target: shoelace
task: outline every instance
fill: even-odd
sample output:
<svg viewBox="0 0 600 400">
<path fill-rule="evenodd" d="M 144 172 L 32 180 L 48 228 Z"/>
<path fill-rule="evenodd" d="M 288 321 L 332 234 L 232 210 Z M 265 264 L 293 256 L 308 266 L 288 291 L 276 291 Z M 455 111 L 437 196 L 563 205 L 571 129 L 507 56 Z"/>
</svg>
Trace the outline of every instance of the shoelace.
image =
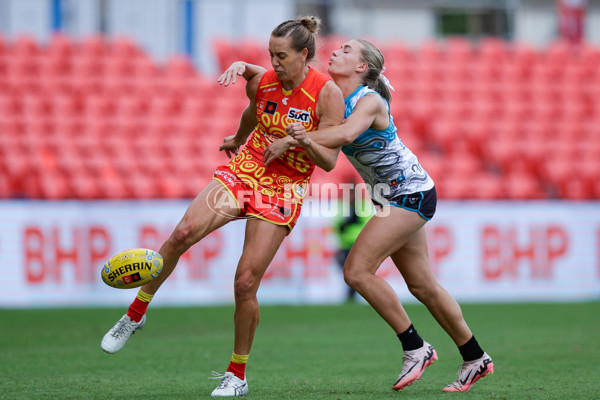
<svg viewBox="0 0 600 400">
<path fill-rule="evenodd" d="M 211 375 L 213 375 L 207 378 L 209 379 L 221 379 L 226 375 L 215 371 L 211 371 Z"/>
<path fill-rule="evenodd" d="M 130 323 L 129 325 L 126 321 L 122 320 L 123 321 L 119 321 L 117 329 L 112 333 L 112 337 L 119 338 L 127 333 L 127 331 L 133 330 L 131 329 L 133 328 Z"/>
<path fill-rule="evenodd" d="M 207 378 L 210 379 L 221 379 L 221 383 L 219 384 L 218 388 L 224 388 L 230 382 L 233 377 L 233 375 L 228 375 L 219 373 L 215 371 L 211 371 L 211 376 Z"/>
</svg>

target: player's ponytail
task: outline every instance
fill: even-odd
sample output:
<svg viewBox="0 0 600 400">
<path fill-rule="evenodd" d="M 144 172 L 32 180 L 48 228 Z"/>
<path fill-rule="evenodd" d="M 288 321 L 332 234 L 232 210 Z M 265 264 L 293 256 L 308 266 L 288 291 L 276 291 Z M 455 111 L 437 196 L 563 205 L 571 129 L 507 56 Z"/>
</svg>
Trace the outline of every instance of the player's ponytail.
<svg viewBox="0 0 600 400">
<path fill-rule="evenodd" d="M 369 42 L 363 39 L 357 39 L 355 40 L 361 44 L 361 52 L 364 62 L 366 62 L 368 66 L 368 70 L 363 83 L 377 92 L 389 102 L 391 102 L 391 95 L 389 82 L 382 74 L 384 67 L 384 58 L 379 49 Z"/>
</svg>

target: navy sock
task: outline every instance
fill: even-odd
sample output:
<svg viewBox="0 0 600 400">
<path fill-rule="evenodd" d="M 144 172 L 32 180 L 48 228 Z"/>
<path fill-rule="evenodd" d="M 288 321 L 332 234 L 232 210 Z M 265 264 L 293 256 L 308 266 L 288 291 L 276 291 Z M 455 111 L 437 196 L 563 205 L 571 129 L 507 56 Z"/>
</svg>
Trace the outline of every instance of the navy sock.
<svg viewBox="0 0 600 400">
<path fill-rule="evenodd" d="M 472 361 L 477 359 L 483 356 L 484 352 L 473 335 L 470 340 L 463 345 L 458 347 L 460 353 L 464 361 Z"/>
<path fill-rule="evenodd" d="M 405 331 L 397 335 L 402 345 L 404 351 L 416 350 L 422 347 L 424 343 L 423 339 L 419 335 L 413 325 L 411 324 L 409 328 Z"/>
</svg>

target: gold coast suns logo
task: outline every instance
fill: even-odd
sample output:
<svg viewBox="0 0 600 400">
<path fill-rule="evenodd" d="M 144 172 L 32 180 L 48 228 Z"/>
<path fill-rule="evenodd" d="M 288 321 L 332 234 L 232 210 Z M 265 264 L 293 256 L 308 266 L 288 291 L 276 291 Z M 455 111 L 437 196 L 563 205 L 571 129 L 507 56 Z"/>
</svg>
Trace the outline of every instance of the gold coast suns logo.
<svg viewBox="0 0 600 400">
<path fill-rule="evenodd" d="M 277 109 L 278 104 L 275 102 L 261 98 L 258 104 L 257 103 L 257 108 L 260 113 L 266 113 L 264 114 L 274 115 Z"/>
</svg>

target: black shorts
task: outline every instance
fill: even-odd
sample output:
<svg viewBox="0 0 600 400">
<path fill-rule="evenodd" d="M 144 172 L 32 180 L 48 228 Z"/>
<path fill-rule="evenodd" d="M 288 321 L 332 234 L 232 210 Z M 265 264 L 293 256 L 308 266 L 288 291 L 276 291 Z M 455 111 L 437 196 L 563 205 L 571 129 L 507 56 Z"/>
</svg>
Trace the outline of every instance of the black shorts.
<svg viewBox="0 0 600 400">
<path fill-rule="evenodd" d="M 437 202 L 437 194 L 434 186 L 431 190 L 423 191 L 399 196 L 389 200 L 389 205 L 406 209 L 412 211 L 417 212 L 420 216 L 426 220 L 430 220 L 435 214 Z"/>
</svg>

